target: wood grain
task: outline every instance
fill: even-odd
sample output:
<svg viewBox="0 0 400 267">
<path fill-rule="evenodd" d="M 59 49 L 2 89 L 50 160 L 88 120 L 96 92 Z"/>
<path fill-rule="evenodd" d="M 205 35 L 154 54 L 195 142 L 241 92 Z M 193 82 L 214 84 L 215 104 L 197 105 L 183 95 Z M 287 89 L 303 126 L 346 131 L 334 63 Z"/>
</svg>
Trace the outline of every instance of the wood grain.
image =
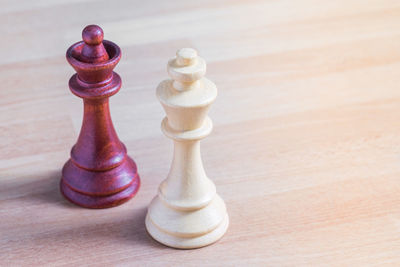
<svg viewBox="0 0 400 267">
<path fill-rule="evenodd" d="M 0 53 L 0 213 L 0 266 L 83 266 L 398 266 L 400 259 L 400 78 L 400 2 L 392 0 L 354 0 L 322 1 L 318 0 L 242 1 L 116 1 L 64 0 L 18 1 L 2 0 L 0 12 L 0 32 L 2 39 Z M 167 248 L 152 240 L 145 231 L 144 220 L 147 206 L 156 192 L 158 184 L 166 177 L 171 162 L 172 144 L 161 134 L 160 125 L 164 113 L 155 96 L 155 89 L 159 81 L 166 78 L 166 61 L 180 47 L 195 47 L 208 63 L 207 77 L 217 85 L 220 94 L 209 112 L 214 124 L 214 131 L 202 144 L 202 154 L 207 175 L 212 178 L 227 206 L 230 217 L 230 229 L 218 243 L 201 249 L 185 251 Z M 82 118 L 82 102 L 68 91 L 68 79 L 74 72 L 65 60 L 65 52 L 69 45 L 79 40 L 82 27 L 95 23 L 103 27 L 106 39 L 117 43 L 122 48 L 122 59 L 116 70 L 123 79 L 122 90 L 111 99 L 111 115 L 119 137 L 137 163 L 143 184 L 137 196 L 125 204 L 109 210 L 88 210 L 73 206 L 63 199 L 58 189 L 62 166 L 69 156 L 69 151 L 78 136 Z"/>
</svg>

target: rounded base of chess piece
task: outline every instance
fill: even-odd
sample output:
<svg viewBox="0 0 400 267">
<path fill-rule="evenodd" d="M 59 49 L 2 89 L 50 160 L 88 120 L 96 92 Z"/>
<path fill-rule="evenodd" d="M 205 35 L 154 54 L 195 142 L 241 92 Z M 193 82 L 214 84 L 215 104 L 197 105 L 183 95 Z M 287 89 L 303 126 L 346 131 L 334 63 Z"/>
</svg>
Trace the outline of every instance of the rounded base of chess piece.
<svg viewBox="0 0 400 267">
<path fill-rule="evenodd" d="M 120 205 L 124 203 L 135 196 L 140 186 L 140 178 L 138 174 L 136 165 L 132 159 L 127 157 L 125 161 L 117 167 L 104 171 L 98 171 L 88 170 L 80 167 L 70 160 L 64 165 L 60 186 L 62 194 L 71 202 L 77 205 L 87 208 L 93 208 L 97 209 L 102 208 L 108 208 Z"/>
<path fill-rule="evenodd" d="M 145 222 L 147 231 L 154 239 L 163 244 L 170 247 L 182 249 L 191 249 L 203 247 L 211 244 L 217 241 L 224 235 L 228 228 L 229 223 L 229 219 L 224 202 L 217 194 L 211 202 L 201 208 L 191 209 L 179 209 L 168 204 L 158 196 L 154 198 L 149 207 Z"/>
<path fill-rule="evenodd" d="M 106 196 L 93 196 L 82 194 L 73 190 L 67 185 L 61 181 L 60 188 L 61 186 L 61 191 L 64 197 L 71 202 L 82 207 L 96 209 L 109 208 L 117 206 L 122 204 L 134 197 L 138 190 L 139 186 L 134 184 L 130 186 L 122 191 L 112 195 Z"/>
</svg>

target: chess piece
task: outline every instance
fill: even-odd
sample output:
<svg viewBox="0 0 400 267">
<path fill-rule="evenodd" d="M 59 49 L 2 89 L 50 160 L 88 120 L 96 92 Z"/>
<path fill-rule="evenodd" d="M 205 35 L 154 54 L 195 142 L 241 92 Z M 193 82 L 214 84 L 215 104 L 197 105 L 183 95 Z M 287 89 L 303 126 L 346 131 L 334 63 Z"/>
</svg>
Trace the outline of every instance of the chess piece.
<svg viewBox="0 0 400 267">
<path fill-rule="evenodd" d="M 71 150 L 71 158 L 67 161 L 62 170 L 61 189 L 62 194 L 69 200 L 78 205 L 89 208 L 106 208 L 119 205 L 127 201 L 135 195 L 140 185 L 140 180 L 135 162 L 127 154 L 126 147 L 119 139 L 114 129 L 109 110 L 109 97 L 117 93 L 121 87 L 121 79 L 119 75 L 112 71 L 122 56 L 120 49 L 115 43 L 103 39 L 103 31 L 99 26 L 89 25 L 82 32 L 83 41 L 74 44 L 67 50 L 66 59 L 77 72 L 69 81 L 70 90 L 79 97 L 83 98 L 84 106 L 84 113 L 81 131 L 77 142 Z"/>
<path fill-rule="evenodd" d="M 160 83 L 157 89 L 157 95 L 167 115 L 162 122 L 161 128 L 165 135 L 174 140 L 174 153 L 172 165 L 169 174 L 159 187 L 158 193 L 149 206 L 146 218 L 146 228 L 150 235 L 159 242 L 171 247 L 187 249 L 202 247 L 210 244 L 222 237 L 228 228 L 229 220 L 224 202 L 216 193 L 215 185 L 206 175 L 202 163 L 200 151 L 200 140 L 207 136 L 212 131 L 212 123 L 207 113 L 211 104 L 217 96 L 217 89 L 214 83 L 203 77 L 206 71 L 206 65 L 203 59 L 197 56 L 195 49 L 184 48 L 177 51 L 177 57 L 168 62 L 168 72 L 173 80 L 166 80 Z"/>
</svg>

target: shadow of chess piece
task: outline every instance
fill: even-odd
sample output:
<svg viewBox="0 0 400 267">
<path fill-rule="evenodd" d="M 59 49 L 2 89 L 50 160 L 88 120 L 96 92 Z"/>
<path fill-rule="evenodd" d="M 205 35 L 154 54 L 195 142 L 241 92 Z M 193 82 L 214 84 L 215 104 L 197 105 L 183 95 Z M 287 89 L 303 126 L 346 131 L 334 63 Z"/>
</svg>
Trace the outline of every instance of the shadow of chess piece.
<svg viewBox="0 0 400 267">
<path fill-rule="evenodd" d="M 168 62 L 168 72 L 172 79 L 161 82 L 157 89 L 157 95 L 167 115 L 162 122 L 161 128 L 166 136 L 174 141 L 174 153 L 172 165 L 168 176 L 160 185 L 157 196 L 153 199 L 149 206 L 146 218 L 146 228 L 150 235 L 159 242 L 171 247 L 187 249 L 202 247 L 210 244 L 221 238 L 227 230 L 229 221 L 225 203 L 217 193 L 214 183 L 207 177 L 203 167 L 200 151 L 200 140 L 209 135 L 212 129 L 212 123 L 207 114 L 210 106 L 217 96 L 217 89 L 214 83 L 203 77 L 206 71 L 206 65 L 203 59 L 199 57 L 194 49 L 186 48 L 177 51 L 177 57 Z"/>
<path fill-rule="evenodd" d="M 66 56 L 67 60 L 77 73 L 70 78 L 69 87 L 72 92 L 79 97 L 83 98 L 84 106 L 83 122 L 78 140 L 71 150 L 71 158 L 67 161 L 62 170 L 61 189 L 62 194 L 70 201 L 80 206 L 88 208 L 107 208 L 119 205 L 127 201 L 137 193 L 140 185 L 140 180 L 135 162 L 127 154 L 126 147 L 119 139 L 113 126 L 109 109 L 109 97 L 117 93 L 121 87 L 121 77 L 113 71 L 121 57 L 120 48 L 114 43 L 103 39 L 103 31 L 99 26 L 89 25 L 82 32 L 83 41 L 73 44 L 67 51 Z"/>
</svg>

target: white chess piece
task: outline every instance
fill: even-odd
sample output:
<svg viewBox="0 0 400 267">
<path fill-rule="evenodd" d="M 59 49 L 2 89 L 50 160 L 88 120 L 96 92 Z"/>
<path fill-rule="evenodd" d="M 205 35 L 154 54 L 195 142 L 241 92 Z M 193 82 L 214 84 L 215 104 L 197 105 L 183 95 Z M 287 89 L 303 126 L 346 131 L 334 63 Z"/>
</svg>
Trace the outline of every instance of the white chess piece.
<svg viewBox="0 0 400 267">
<path fill-rule="evenodd" d="M 157 95 L 167 115 L 162 122 L 161 128 L 166 136 L 174 140 L 174 155 L 172 165 L 168 176 L 160 185 L 158 193 L 149 206 L 146 218 L 146 228 L 150 235 L 159 242 L 171 247 L 188 249 L 202 247 L 210 244 L 221 238 L 228 228 L 229 220 L 224 201 L 217 195 L 215 185 L 206 175 L 202 163 L 200 151 L 200 140 L 207 136 L 212 131 L 212 123 L 207 113 L 211 104 L 217 96 L 217 89 L 214 83 L 203 77 L 206 71 L 206 65 L 204 60 L 197 56 L 197 52 L 190 48 L 184 48 L 177 51 L 177 57 L 168 62 L 168 72 L 173 80 L 166 80 L 160 83 L 157 89 Z"/>
</svg>

